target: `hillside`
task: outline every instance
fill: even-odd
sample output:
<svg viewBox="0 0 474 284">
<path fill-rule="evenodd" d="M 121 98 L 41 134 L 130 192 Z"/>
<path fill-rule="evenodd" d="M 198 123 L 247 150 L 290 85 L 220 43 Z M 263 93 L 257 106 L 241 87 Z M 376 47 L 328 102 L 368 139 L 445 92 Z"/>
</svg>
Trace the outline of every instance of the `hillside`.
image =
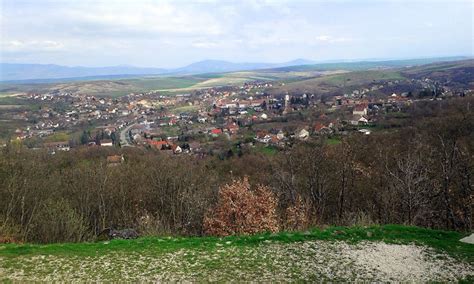
<svg viewBox="0 0 474 284">
<path fill-rule="evenodd" d="M 312 71 L 345 70 L 350 71 L 373 70 L 387 69 L 391 68 L 410 67 L 436 63 L 442 62 L 446 62 L 459 61 L 469 59 L 466 57 L 460 57 L 449 57 L 433 58 L 415 59 L 393 60 L 375 60 L 371 61 L 339 62 L 335 62 L 311 64 L 307 64 L 300 66 L 293 66 L 287 67 L 277 68 L 274 70 L 285 71 Z"/>
<path fill-rule="evenodd" d="M 470 86 L 474 86 L 474 80 L 473 76 L 474 72 L 474 60 L 464 60 L 466 61 L 435 63 L 406 69 L 401 71 L 403 75 L 409 78 L 419 79 L 430 78 L 437 81 L 441 82 L 446 85 L 451 87 Z"/>
<path fill-rule="evenodd" d="M 337 94 L 341 95 L 345 92 L 349 90 L 353 87 L 365 85 L 378 82 L 382 82 L 388 80 L 397 80 L 406 79 L 399 71 L 390 69 L 377 71 L 372 70 L 364 71 L 356 71 L 339 74 L 335 74 L 307 79 L 292 81 L 283 86 L 270 90 L 270 93 L 278 94 L 293 93 L 300 93 Z"/>
<path fill-rule="evenodd" d="M 127 94 L 131 92 L 145 92 L 155 90 L 161 91 L 186 92 L 192 90 L 219 86 L 240 84 L 251 81 L 276 81 L 290 83 L 283 87 L 271 92 L 313 92 L 326 93 L 333 92 L 338 88 L 365 84 L 385 80 L 411 78 L 417 78 L 429 75 L 440 77 L 452 78 L 456 82 L 469 80 L 473 70 L 473 60 L 464 60 L 452 62 L 438 62 L 449 58 L 442 58 L 438 59 L 427 59 L 363 62 L 333 63 L 294 66 L 279 68 L 274 65 L 254 64 L 239 64 L 217 61 L 203 61 L 167 74 L 149 76 L 137 75 L 133 78 L 108 76 L 59 80 L 37 80 L 21 82 L 0 82 L 0 93 L 11 94 L 23 92 L 67 92 L 88 94 L 102 96 L 118 96 Z M 309 63 L 303 60 L 290 61 L 279 65 Z M 249 70 L 267 68 L 253 71 L 235 71 L 238 70 Z M 339 75 L 342 73 L 349 73 L 349 75 Z M 190 74 L 203 73 L 198 75 Z"/>
<path fill-rule="evenodd" d="M 313 78 L 304 78 L 297 80 L 291 80 L 285 85 L 269 91 L 272 93 L 278 94 L 291 93 L 305 93 L 336 94 L 340 95 L 359 87 L 366 87 L 372 84 L 376 84 L 391 80 L 399 80 L 397 85 L 401 86 L 413 79 L 421 79 L 428 78 L 442 82 L 449 86 L 467 88 L 473 84 L 472 75 L 474 72 L 474 60 L 462 60 L 449 62 L 435 63 L 417 66 L 398 68 L 392 68 L 376 70 L 358 70 L 341 74 L 331 74 L 327 76 L 320 76 Z M 311 66 L 307 66 L 306 70 L 310 70 Z M 344 68 L 344 66 L 338 66 L 338 68 Z M 367 67 L 374 65 L 368 65 Z"/>
<path fill-rule="evenodd" d="M 100 96 L 120 96 L 128 94 L 132 92 L 144 92 L 152 90 L 177 89 L 187 88 L 208 79 L 194 76 L 186 76 L 184 77 L 147 77 L 132 79 L 108 80 L 92 80 L 56 83 L 33 84 L 29 83 L 24 84 L 10 83 L 4 83 L 0 84 L 0 93 L 10 93 L 33 92 L 43 93 L 46 92 L 64 92 L 95 95 Z"/>
<path fill-rule="evenodd" d="M 0 245 L 0 280 L 5 281 L 169 281 L 229 281 L 237 279 L 241 281 L 373 281 L 413 281 L 417 282 L 471 280 L 474 275 L 474 249 L 472 245 L 457 242 L 463 235 L 459 233 L 390 225 L 379 227 L 356 227 L 350 228 L 336 227 L 299 233 L 268 234 L 244 237 L 210 238 L 170 238 L 140 238 L 136 240 L 118 240 L 79 244 L 26 245 Z"/>
<path fill-rule="evenodd" d="M 320 76 L 327 73 L 318 71 L 304 72 L 278 72 L 269 70 L 263 71 L 252 71 L 209 74 L 178 76 L 164 76 L 160 77 L 156 76 L 138 78 L 124 79 L 82 80 L 67 82 L 37 83 L 0 83 L 0 94 L 12 94 L 24 92 L 36 92 L 40 93 L 49 92 L 66 92 L 95 95 L 100 96 L 120 96 L 135 92 L 161 91 L 186 92 L 197 89 L 207 88 L 230 85 L 236 85 L 252 81 L 298 80 Z"/>
</svg>

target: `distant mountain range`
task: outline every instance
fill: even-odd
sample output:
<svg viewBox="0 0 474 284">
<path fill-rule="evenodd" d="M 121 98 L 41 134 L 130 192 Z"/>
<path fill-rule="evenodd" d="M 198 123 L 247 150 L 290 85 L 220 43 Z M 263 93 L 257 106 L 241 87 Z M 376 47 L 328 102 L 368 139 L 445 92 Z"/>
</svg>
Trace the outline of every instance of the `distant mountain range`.
<svg viewBox="0 0 474 284">
<path fill-rule="evenodd" d="M 317 62 L 303 59 L 297 59 L 292 61 L 281 63 L 235 63 L 226 61 L 218 60 L 206 60 L 194 63 L 181 68 L 178 68 L 173 70 L 169 70 L 168 69 L 169 73 L 180 74 L 191 74 L 214 73 L 230 72 L 239 71 L 266 69 L 273 68 L 315 64 Z"/>
<path fill-rule="evenodd" d="M 24 80 L 53 79 L 90 78 L 99 77 L 131 77 L 135 75 L 187 75 L 207 73 L 216 73 L 240 71 L 293 66 L 311 64 L 316 63 L 310 60 L 298 59 L 289 62 L 272 64 L 273 63 L 236 63 L 218 60 L 206 60 L 198 62 L 182 67 L 173 69 L 153 68 L 149 68 L 129 66 L 89 67 L 83 67 L 79 66 L 73 67 L 50 64 L 26 64 L 0 63 L 0 81 L 20 81 Z"/>
<path fill-rule="evenodd" d="M 154 68 L 144 68 L 129 66 L 96 67 L 73 67 L 49 64 L 22 64 L 0 63 L 0 81 L 17 81 L 43 79 L 60 79 L 69 78 L 92 77 L 123 75 L 128 75 L 161 74 L 166 72 L 166 69 Z"/>
<path fill-rule="evenodd" d="M 206 60 L 190 64 L 184 67 L 172 69 L 154 68 L 149 68 L 129 66 L 93 67 L 83 67 L 79 66 L 73 67 L 50 64 L 26 64 L 0 63 L 0 81 L 45 81 L 63 79 L 77 80 L 82 79 L 119 78 L 135 77 L 145 75 L 188 75 L 208 73 L 218 73 L 264 69 L 281 68 L 296 66 L 303 66 L 319 64 L 324 64 L 323 62 L 319 62 L 303 59 L 297 59 L 292 61 L 281 63 L 236 63 L 218 60 Z M 441 58 L 422 59 L 424 63 L 428 63 L 442 61 L 465 59 L 467 57 L 445 57 Z M 349 61 L 332 61 L 330 62 L 347 62 Z"/>
</svg>

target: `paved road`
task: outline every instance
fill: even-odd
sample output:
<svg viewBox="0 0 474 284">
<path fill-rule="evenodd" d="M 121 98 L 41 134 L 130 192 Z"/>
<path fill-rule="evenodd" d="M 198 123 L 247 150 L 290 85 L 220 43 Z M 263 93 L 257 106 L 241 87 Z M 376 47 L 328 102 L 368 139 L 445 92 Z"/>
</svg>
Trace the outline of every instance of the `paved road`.
<svg viewBox="0 0 474 284">
<path fill-rule="evenodd" d="M 129 137 L 128 134 L 129 130 L 136 125 L 138 125 L 135 123 L 130 125 L 129 125 L 122 130 L 120 132 L 120 142 L 122 147 L 133 146 L 134 146 L 131 142 Z"/>
</svg>

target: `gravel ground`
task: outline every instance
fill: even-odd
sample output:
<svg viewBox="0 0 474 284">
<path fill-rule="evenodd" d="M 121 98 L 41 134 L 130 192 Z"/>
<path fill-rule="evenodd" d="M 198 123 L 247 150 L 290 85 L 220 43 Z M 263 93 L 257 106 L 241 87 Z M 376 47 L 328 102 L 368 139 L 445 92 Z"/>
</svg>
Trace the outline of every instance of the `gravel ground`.
<svg viewBox="0 0 474 284">
<path fill-rule="evenodd" d="M 219 243 L 215 249 L 207 250 L 190 249 L 161 254 L 143 253 L 112 253 L 95 257 L 42 255 L 38 256 L 20 256 L 12 258 L 0 258 L 0 280 L 29 281 L 201 281 L 293 281 L 297 280 L 316 281 L 358 281 L 381 282 L 391 281 L 414 282 L 448 282 L 474 275 L 474 268 L 472 264 L 459 262 L 445 254 L 438 253 L 425 246 L 389 244 L 374 242 L 364 242 L 356 244 L 350 244 L 343 242 L 307 241 L 295 243 L 275 243 L 269 242 L 256 246 L 235 246 L 230 242 Z"/>
</svg>

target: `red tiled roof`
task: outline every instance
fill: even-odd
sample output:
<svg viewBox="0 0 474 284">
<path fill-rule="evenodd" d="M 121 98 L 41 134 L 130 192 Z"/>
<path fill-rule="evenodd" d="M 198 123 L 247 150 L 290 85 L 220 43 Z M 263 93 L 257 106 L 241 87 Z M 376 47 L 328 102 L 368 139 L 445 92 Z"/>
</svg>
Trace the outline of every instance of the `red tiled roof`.
<svg viewBox="0 0 474 284">
<path fill-rule="evenodd" d="M 315 132 L 316 131 L 319 131 L 324 128 L 326 127 L 322 124 L 323 123 L 317 122 L 314 127 Z"/>
<path fill-rule="evenodd" d="M 267 134 L 268 136 L 268 132 L 263 130 L 259 131 L 258 130 L 256 134 L 257 138 L 264 138 Z"/>
<path fill-rule="evenodd" d="M 360 104 L 358 104 L 355 106 L 355 110 L 358 111 L 364 111 L 365 107 L 366 109 L 368 105 L 364 103 Z"/>
<path fill-rule="evenodd" d="M 161 147 L 161 146 L 170 144 L 166 141 L 159 141 L 151 140 L 147 140 L 147 143 L 150 145 L 158 147 L 162 148 Z"/>
</svg>

